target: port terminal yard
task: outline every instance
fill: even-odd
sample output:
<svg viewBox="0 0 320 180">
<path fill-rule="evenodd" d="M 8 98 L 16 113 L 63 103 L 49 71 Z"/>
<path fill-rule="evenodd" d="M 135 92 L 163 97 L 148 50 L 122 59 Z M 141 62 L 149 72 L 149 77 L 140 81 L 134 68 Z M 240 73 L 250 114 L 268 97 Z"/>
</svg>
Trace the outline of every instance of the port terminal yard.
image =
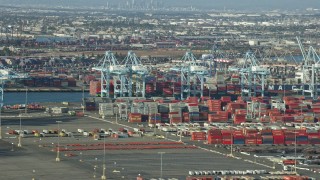
<svg viewBox="0 0 320 180">
<path fill-rule="evenodd" d="M 189 171 L 196 172 L 193 176 L 206 175 L 203 171 L 226 171 L 226 175 L 220 174 L 209 176 L 245 176 L 241 174 L 231 174 L 232 171 L 239 172 L 250 170 L 269 173 L 244 174 L 253 178 L 281 177 L 295 174 L 293 165 L 288 166 L 286 171 L 281 163 L 281 157 L 274 157 L 254 154 L 259 152 L 249 152 L 245 153 L 239 150 L 249 147 L 238 145 L 234 145 L 232 157 L 230 153 L 230 146 L 205 144 L 204 141 L 192 141 L 186 136 L 178 136 L 173 132 L 165 132 L 146 125 L 130 123 L 124 120 L 118 120 L 113 116 L 102 118 L 94 112 L 85 112 L 85 116 L 56 115 L 52 116 L 42 113 L 31 113 L 21 116 L 22 128 L 24 134 L 21 143 L 23 147 L 17 147 L 18 135 L 14 132 L 19 130 L 19 114 L 7 114 L 4 110 L 2 123 L 3 135 L 0 152 L 4 157 L 1 163 L 5 164 L 2 174 L 10 179 L 23 179 L 27 178 L 46 179 L 68 179 L 72 178 L 79 179 L 90 179 L 94 177 L 101 177 L 103 171 L 102 167 L 104 160 L 104 149 L 106 153 L 106 174 L 109 179 L 135 179 L 140 174 L 144 179 L 160 178 L 160 156 L 157 152 L 164 152 L 163 157 L 163 178 L 185 179 L 190 176 Z M 298 165 L 297 173 L 301 175 L 320 178 L 315 166 Z M 130 131 L 139 130 L 130 137 L 123 137 L 115 135 L 121 129 Z M 60 162 L 55 162 L 56 154 L 58 147 L 60 151 Z M 265 149 L 270 146 L 260 145 L 256 149 Z M 57 121 L 59 121 L 60 131 L 58 139 L 58 131 Z M 10 135 L 9 130 L 14 130 Z M 99 136 L 94 135 L 99 131 Z M 306 148 L 301 146 L 297 149 Z M 143 129 L 143 133 L 138 132 Z M 288 149 L 293 149 L 289 145 Z M 20 173 L 16 173 L 18 168 Z M 278 146 L 283 148 L 286 146 Z"/>
</svg>

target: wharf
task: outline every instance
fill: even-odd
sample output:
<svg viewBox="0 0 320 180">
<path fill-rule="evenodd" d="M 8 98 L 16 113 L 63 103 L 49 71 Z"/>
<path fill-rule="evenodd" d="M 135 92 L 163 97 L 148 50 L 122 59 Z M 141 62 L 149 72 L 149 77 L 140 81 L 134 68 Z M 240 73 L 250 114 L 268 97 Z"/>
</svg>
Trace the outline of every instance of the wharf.
<svg viewBox="0 0 320 180">
<path fill-rule="evenodd" d="M 30 92 L 81 92 L 84 90 L 81 88 L 40 88 L 34 87 L 36 88 L 28 88 L 27 91 Z M 7 92 L 24 92 L 27 90 L 24 88 L 5 88 L 4 91 Z M 89 92 L 89 89 L 86 89 L 83 91 L 88 92 Z"/>
</svg>

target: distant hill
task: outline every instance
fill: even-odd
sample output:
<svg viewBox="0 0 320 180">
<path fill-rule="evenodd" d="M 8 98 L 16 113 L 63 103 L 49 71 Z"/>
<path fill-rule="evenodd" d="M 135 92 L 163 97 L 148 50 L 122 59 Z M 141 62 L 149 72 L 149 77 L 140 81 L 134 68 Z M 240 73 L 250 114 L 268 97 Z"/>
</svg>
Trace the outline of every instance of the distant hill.
<svg viewBox="0 0 320 180">
<path fill-rule="evenodd" d="M 120 3 L 124 4 L 133 2 L 138 3 L 142 1 L 146 2 L 157 1 L 162 1 L 166 7 L 175 6 L 185 7 L 192 6 L 197 8 L 214 9 L 223 9 L 250 10 L 256 10 L 258 11 L 263 9 L 267 10 L 274 9 L 282 9 L 291 10 L 298 9 L 315 8 L 320 9 L 320 4 L 319 0 L 0 0 L 0 5 L 30 6 L 49 6 L 53 7 L 60 6 L 76 6 L 74 7 L 84 6 L 88 7 L 89 6 L 93 7 L 102 6 L 106 6 L 108 2 L 111 5 L 117 5 Z"/>
</svg>

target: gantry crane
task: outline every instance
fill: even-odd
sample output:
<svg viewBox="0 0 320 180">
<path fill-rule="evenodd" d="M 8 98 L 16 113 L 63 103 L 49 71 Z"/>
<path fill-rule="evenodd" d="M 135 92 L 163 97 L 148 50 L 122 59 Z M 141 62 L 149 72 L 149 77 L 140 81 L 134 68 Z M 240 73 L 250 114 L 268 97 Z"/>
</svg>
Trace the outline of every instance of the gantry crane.
<svg viewBox="0 0 320 180">
<path fill-rule="evenodd" d="M 298 44 L 300 48 L 303 57 L 302 74 L 302 92 L 305 96 L 305 92 L 310 93 L 310 95 L 313 99 L 317 99 L 318 97 L 318 89 L 317 87 L 319 83 L 320 67 L 320 58 L 315 49 L 311 46 L 309 47 L 307 55 L 299 37 L 297 37 Z M 307 90 L 305 86 L 305 85 L 307 85 Z"/>
<path fill-rule="evenodd" d="M 126 91 L 126 86 L 124 80 L 123 80 L 128 71 L 126 67 L 124 65 L 120 65 L 117 60 L 113 53 L 111 51 L 107 51 L 103 57 L 99 62 L 96 67 L 93 68 L 93 70 L 96 70 L 101 72 L 101 80 L 100 78 L 101 84 L 101 97 L 105 97 L 109 98 L 110 96 L 110 81 L 111 77 L 113 78 L 114 82 L 114 99 L 118 96 L 124 96 L 124 95 Z M 120 79 L 120 83 L 117 83 L 118 79 Z"/>
<path fill-rule="evenodd" d="M 195 96 L 197 94 L 195 93 L 200 93 L 201 98 L 203 96 L 204 82 L 205 77 L 209 74 L 208 68 L 206 67 L 205 66 L 203 61 L 199 60 L 197 60 L 191 51 L 187 51 L 189 52 L 186 52 L 182 59 L 182 61 L 181 65 L 171 68 L 171 70 L 178 72 L 180 72 L 181 76 L 181 100 L 185 99 L 184 94 L 186 93 L 188 98 L 193 90 Z M 199 91 L 196 87 L 200 82 L 200 89 Z"/>
<path fill-rule="evenodd" d="M 3 105 L 4 95 L 4 85 L 6 80 L 15 79 L 23 79 L 29 77 L 27 76 L 29 75 L 25 74 L 18 73 L 6 67 L 1 64 L 0 65 L 0 107 L 4 106 Z"/>
<path fill-rule="evenodd" d="M 133 51 L 129 51 L 127 56 L 125 57 L 123 65 L 127 68 L 128 72 L 127 77 L 126 75 L 126 80 L 128 87 L 127 86 L 128 92 L 128 96 L 131 97 L 133 96 L 133 87 L 132 89 L 133 81 L 133 75 L 135 75 L 135 92 L 137 97 L 140 93 L 142 97 L 145 97 L 145 77 L 148 73 L 148 71 L 147 67 L 143 66 L 143 65 L 140 60 Z"/>
<path fill-rule="evenodd" d="M 204 60 L 204 63 L 207 68 L 208 66 L 209 72 L 208 76 L 211 77 L 215 76 L 217 72 L 223 72 L 225 75 L 227 70 L 227 65 L 232 61 L 225 58 L 222 51 L 220 50 L 219 49 L 217 45 L 213 45 L 212 49 L 211 50 L 211 54 L 203 54 L 202 56 L 202 60 Z"/>
<path fill-rule="evenodd" d="M 256 96 L 257 92 L 261 92 L 261 96 L 263 97 L 264 96 L 265 82 L 266 76 L 270 74 L 270 71 L 266 68 L 260 66 L 260 63 L 252 52 L 247 52 L 245 56 L 244 61 L 241 68 L 239 69 L 241 78 L 241 94 L 244 99 L 247 95 L 247 97 L 251 97 L 252 95 Z M 257 88 L 261 86 L 261 90 Z"/>
</svg>

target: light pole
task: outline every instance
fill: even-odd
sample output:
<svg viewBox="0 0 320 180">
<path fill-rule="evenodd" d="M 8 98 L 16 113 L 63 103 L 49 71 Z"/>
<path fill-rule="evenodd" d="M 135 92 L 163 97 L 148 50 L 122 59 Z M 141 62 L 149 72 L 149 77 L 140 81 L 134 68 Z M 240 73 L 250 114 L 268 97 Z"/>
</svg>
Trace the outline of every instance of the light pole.
<svg viewBox="0 0 320 180">
<path fill-rule="evenodd" d="M 163 154 L 165 154 L 165 152 L 158 152 L 158 155 L 159 153 L 161 158 L 160 171 L 160 177 L 162 180 L 163 168 L 162 169 L 163 162 Z"/>
<path fill-rule="evenodd" d="M 156 135 L 156 114 L 155 112 L 154 119 L 154 135 Z"/>
<path fill-rule="evenodd" d="M 96 178 L 96 174 L 97 164 L 97 158 L 95 158 L 94 172 L 93 177 L 94 178 Z"/>
<path fill-rule="evenodd" d="M 1 115 L 2 111 L 2 103 L 0 103 L 0 139 L 2 139 L 2 113 Z"/>
<path fill-rule="evenodd" d="M 25 94 L 26 92 L 25 101 L 25 112 L 27 115 L 27 111 L 28 107 L 27 105 L 28 97 L 28 90 L 26 85 L 26 87 L 25 91 L 26 89 Z"/>
<path fill-rule="evenodd" d="M 106 171 L 106 160 L 105 145 L 105 141 L 106 137 L 104 137 L 104 152 L 103 167 L 103 173 L 101 177 L 102 180 L 106 180 L 105 169 Z"/>
<path fill-rule="evenodd" d="M 22 133 L 21 122 L 21 112 L 20 110 L 19 117 L 20 120 L 19 125 L 20 127 L 18 139 L 18 145 L 16 146 L 21 147 L 22 147 L 21 140 Z"/>
<path fill-rule="evenodd" d="M 256 160 L 257 156 L 256 153 L 255 155 L 254 153 L 254 163 L 257 163 L 257 158 Z"/>
<path fill-rule="evenodd" d="M 82 98 L 82 107 L 83 113 L 84 115 L 85 108 L 85 104 L 84 95 L 84 91 L 85 87 L 83 84 Z"/>
<path fill-rule="evenodd" d="M 11 151 L 14 151 L 14 143 L 11 143 L 12 145 Z"/>
<path fill-rule="evenodd" d="M 231 134 L 231 146 L 230 151 L 231 149 L 230 153 L 230 156 L 233 157 L 233 134 Z"/>
<path fill-rule="evenodd" d="M 57 131 L 58 136 L 58 140 L 57 153 L 56 162 L 60 162 L 60 123 L 63 121 L 56 121 L 58 125 L 58 133 Z"/>
<path fill-rule="evenodd" d="M 297 133 L 295 130 L 294 134 L 295 132 L 295 174 L 297 174 Z"/>
<path fill-rule="evenodd" d="M 83 162 L 82 157 L 82 152 L 80 152 L 80 160 L 78 161 Z"/>
<path fill-rule="evenodd" d="M 116 124 L 118 124 L 118 117 L 116 112 Z"/>
<path fill-rule="evenodd" d="M 35 180 L 35 172 L 37 171 L 33 170 L 32 173 L 33 171 L 33 176 L 32 180 Z"/>
</svg>

